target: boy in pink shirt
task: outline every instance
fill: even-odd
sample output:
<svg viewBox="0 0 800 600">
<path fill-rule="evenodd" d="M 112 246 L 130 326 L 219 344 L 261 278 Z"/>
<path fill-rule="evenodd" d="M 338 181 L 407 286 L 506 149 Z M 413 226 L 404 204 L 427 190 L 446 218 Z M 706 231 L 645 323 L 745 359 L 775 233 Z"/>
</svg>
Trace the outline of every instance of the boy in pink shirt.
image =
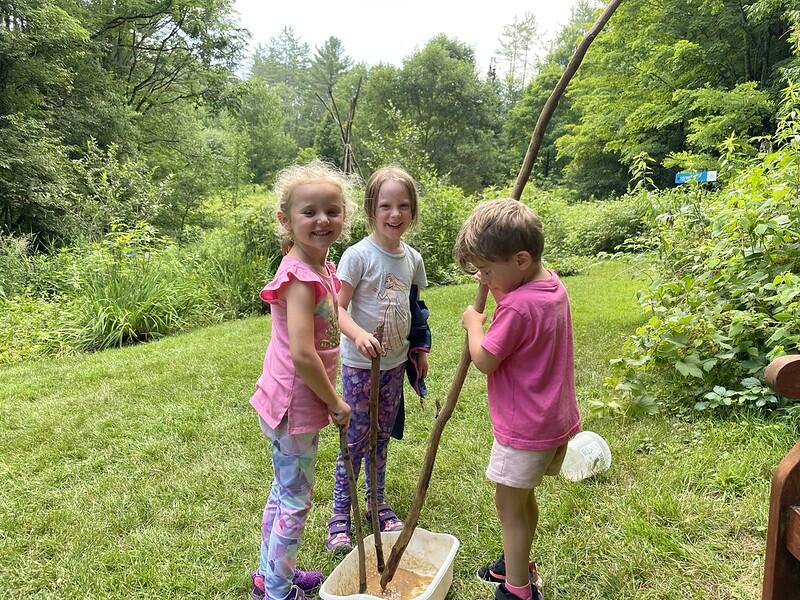
<svg viewBox="0 0 800 600">
<path fill-rule="evenodd" d="M 463 312 L 462 323 L 467 332 L 470 355 L 475 366 L 487 376 L 489 408 L 495 438 L 486 475 L 496 486 L 496 508 L 502 525 L 504 553 L 498 560 L 478 570 L 478 578 L 498 585 L 494 599 L 538 599 L 540 582 L 533 562 L 529 562 L 533 538 L 538 520 L 538 507 L 534 492 L 545 474 L 555 475 L 559 472 L 568 440 L 580 430 L 580 418 L 575 392 L 572 332 L 569 302 L 565 288 L 554 272 L 544 269 L 541 263 L 544 240 L 541 222 L 529 207 L 510 198 L 480 203 L 460 229 L 453 254 L 460 266 L 467 272 L 476 272 L 481 283 L 489 288 L 498 303 L 492 321 L 485 335 L 482 329 L 487 317 L 470 306 Z"/>
</svg>

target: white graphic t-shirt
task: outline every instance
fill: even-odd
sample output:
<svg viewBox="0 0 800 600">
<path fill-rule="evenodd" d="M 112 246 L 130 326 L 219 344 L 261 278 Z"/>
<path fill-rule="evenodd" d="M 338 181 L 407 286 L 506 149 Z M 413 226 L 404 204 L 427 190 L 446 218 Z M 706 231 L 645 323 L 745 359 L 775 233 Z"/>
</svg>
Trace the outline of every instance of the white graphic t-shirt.
<svg viewBox="0 0 800 600">
<path fill-rule="evenodd" d="M 381 361 L 381 370 L 391 369 L 406 361 L 409 344 L 407 339 L 410 329 L 409 291 L 412 284 L 422 288 L 427 287 L 427 279 L 421 254 L 403 242 L 398 253 L 387 252 L 371 239 L 367 237 L 346 250 L 339 261 L 337 272 L 339 279 L 350 284 L 354 290 L 348 310 L 355 322 L 368 332 L 373 333 L 379 321 L 384 323 L 383 343 L 384 351 Z M 354 343 L 342 334 L 340 347 L 342 363 L 350 367 L 371 368 L 370 360 L 359 353 Z"/>
</svg>

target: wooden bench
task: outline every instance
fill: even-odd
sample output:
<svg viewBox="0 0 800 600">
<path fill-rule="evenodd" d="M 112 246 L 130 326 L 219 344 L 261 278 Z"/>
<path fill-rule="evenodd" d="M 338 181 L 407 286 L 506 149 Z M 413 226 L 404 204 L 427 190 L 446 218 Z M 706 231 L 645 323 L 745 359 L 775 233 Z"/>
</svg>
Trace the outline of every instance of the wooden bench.
<svg viewBox="0 0 800 600">
<path fill-rule="evenodd" d="M 770 499 L 762 600 L 800 600 L 800 441 L 783 458 L 776 469 L 772 481 Z M 779 358 L 770 363 L 765 372 L 765 380 L 774 391 L 787 398 L 800 399 L 800 355 L 792 355 Z"/>
</svg>

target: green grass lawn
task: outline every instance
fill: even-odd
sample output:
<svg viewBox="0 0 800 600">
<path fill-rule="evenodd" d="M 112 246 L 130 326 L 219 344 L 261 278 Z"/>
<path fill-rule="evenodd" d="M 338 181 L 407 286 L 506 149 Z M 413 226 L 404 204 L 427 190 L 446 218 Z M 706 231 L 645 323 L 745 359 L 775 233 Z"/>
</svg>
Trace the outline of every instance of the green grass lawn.
<svg viewBox="0 0 800 600">
<path fill-rule="evenodd" d="M 140 346 L 4 368 L 0 378 L 0 598 L 246 598 L 250 571 L 257 562 L 261 514 L 271 477 L 268 448 L 247 401 L 258 376 L 269 330 L 269 318 L 260 317 L 224 324 Z M 785 421 L 746 418 L 718 420 L 593 418 L 584 410 L 584 427 L 604 435 L 614 453 L 612 469 L 595 479 L 577 483 L 549 477 L 539 492 L 541 516 L 535 554 L 543 575 L 545 599 L 749 599 L 759 596 L 770 474 L 794 440 L 794 429 Z M 461 540 L 450 599 L 490 599 L 494 590 L 475 581 L 474 569 L 500 552 L 501 544 L 493 503 L 493 488 L 483 476 L 491 442 L 483 378 L 473 368 L 445 432 L 420 526 L 453 534 Z M 608 264 L 566 281 L 573 302 L 579 399 L 583 407 L 600 394 L 610 359 L 641 318 L 634 299 L 636 283 L 620 264 Z M 426 294 L 434 337 L 429 388 L 443 402 L 464 341 L 459 314 L 474 296 L 474 285 L 432 289 Z M 432 400 L 422 412 L 412 399 L 407 406 L 406 440 L 391 443 L 386 496 L 402 517 L 409 509 L 433 416 Z M 331 426 L 322 432 L 315 503 L 300 553 L 300 566 L 330 571 L 336 563 L 323 549 L 324 525 L 330 511 L 337 433 Z"/>
</svg>

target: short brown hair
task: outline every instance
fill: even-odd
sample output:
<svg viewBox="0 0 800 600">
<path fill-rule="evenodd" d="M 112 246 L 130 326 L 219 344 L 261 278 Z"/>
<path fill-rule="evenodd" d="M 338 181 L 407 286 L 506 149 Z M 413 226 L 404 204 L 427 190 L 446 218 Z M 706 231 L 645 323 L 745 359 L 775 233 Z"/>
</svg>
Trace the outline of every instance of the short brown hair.
<svg viewBox="0 0 800 600">
<path fill-rule="evenodd" d="M 388 165 L 376 170 L 370 177 L 366 184 L 364 202 L 364 209 L 370 229 L 374 228 L 377 206 L 377 200 L 380 189 L 383 184 L 388 181 L 396 181 L 402 184 L 407 190 L 409 197 L 412 216 L 412 224 L 416 223 L 418 215 L 418 193 L 416 183 L 409 173 L 400 167 L 392 165 Z"/>
<path fill-rule="evenodd" d="M 541 221 L 531 209 L 522 203 L 510 198 L 504 198 L 479 203 L 462 226 L 457 236 L 453 254 L 456 261 L 464 271 L 474 273 L 476 269 L 470 260 L 477 257 L 492 262 L 506 260 L 518 252 L 527 251 L 535 262 L 541 261 L 544 245 L 544 235 Z"/>
</svg>

